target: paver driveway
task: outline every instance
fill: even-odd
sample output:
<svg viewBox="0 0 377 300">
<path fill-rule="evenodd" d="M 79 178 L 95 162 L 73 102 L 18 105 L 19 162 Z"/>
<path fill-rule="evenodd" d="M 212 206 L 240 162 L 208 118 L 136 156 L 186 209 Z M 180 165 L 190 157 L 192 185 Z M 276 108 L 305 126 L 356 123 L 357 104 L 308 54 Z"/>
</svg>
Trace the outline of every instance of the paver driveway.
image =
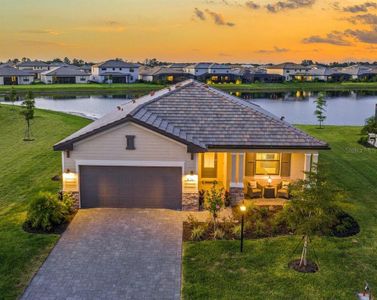
<svg viewBox="0 0 377 300">
<path fill-rule="evenodd" d="M 87 209 L 80 210 L 26 290 L 22 299 L 159 299 L 180 299 L 181 266 L 182 213 L 168 210 L 124 209 Z"/>
</svg>

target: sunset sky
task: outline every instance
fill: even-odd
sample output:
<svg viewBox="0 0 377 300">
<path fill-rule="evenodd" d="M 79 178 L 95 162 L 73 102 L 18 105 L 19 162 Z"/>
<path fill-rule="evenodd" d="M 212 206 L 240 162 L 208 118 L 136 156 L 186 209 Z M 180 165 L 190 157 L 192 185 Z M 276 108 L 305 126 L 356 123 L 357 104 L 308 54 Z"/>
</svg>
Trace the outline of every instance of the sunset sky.
<svg viewBox="0 0 377 300">
<path fill-rule="evenodd" d="M 369 1 L 344 0 L 339 2 L 324 0 L 256 0 L 250 1 L 234 0 L 29 0 L 0 0 L 0 62 L 10 58 L 26 56 L 35 59 L 48 59 L 67 56 L 96 61 L 117 57 L 132 61 L 138 61 L 155 57 L 160 60 L 192 62 L 197 61 L 205 61 L 257 63 L 292 61 L 298 62 L 305 58 L 325 62 L 333 61 L 358 60 L 377 61 L 377 2 Z"/>
</svg>

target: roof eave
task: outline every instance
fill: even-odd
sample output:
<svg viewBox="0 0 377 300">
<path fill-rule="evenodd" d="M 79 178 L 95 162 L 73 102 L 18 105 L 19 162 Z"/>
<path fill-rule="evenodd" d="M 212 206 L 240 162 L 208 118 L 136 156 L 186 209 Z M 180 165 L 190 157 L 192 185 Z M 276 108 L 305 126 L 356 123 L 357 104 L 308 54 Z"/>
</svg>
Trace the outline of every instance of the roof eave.
<svg viewBox="0 0 377 300">
<path fill-rule="evenodd" d="M 249 149 L 256 150 L 261 149 L 282 150 L 286 149 L 289 150 L 331 150 L 331 147 L 327 144 L 323 145 L 314 146 L 296 145 L 207 145 L 208 150 L 209 149 L 232 149 L 245 150 Z"/>
<path fill-rule="evenodd" d="M 141 121 L 135 118 L 128 114 L 126 117 L 89 132 L 78 137 L 72 139 L 65 142 L 55 144 L 53 147 L 53 151 L 72 151 L 74 143 L 76 143 L 97 134 L 119 125 L 123 124 L 127 122 L 132 122 L 139 125 L 156 132 L 162 135 L 172 139 L 181 143 L 187 145 L 187 151 L 192 153 L 203 152 L 207 151 L 206 148 L 186 140 L 178 137 L 172 134 L 168 133 L 149 124 Z"/>
</svg>

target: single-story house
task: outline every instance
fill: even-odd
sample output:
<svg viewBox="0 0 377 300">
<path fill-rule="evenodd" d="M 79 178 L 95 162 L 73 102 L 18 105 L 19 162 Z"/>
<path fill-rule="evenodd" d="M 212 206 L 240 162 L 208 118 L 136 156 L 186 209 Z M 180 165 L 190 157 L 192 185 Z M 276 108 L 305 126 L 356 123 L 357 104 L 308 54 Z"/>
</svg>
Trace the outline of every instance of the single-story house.
<svg viewBox="0 0 377 300">
<path fill-rule="evenodd" d="M 208 190 L 214 182 L 230 193 L 232 203 L 236 204 L 243 200 L 251 182 L 280 184 L 284 181 L 292 181 L 303 178 L 317 160 L 319 150 L 329 148 L 328 144 L 308 135 L 258 106 L 193 80 L 189 80 L 150 94 L 120 106 L 114 111 L 97 120 L 54 145 L 54 150 L 62 152 L 63 190 L 79 194 L 79 204 L 81 208 L 98 207 L 123 207 L 185 209 L 198 209 L 198 194 L 200 190 Z"/>
<path fill-rule="evenodd" d="M 0 68 L 0 85 L 24 85 L 31 84 L 34 80 L 34 75 L 32 72 L 25 70 L 20 70 L 16 68 L 12 67 L 8 65 L 2 65 Z"/>
<path fill-rule="evenodd" d="M 48 71 L 42 72 L 41 75 L 41 81 L 47 84 L 66 84 L 87 83 L 90 78 L 90 74 L 86 73 L 82 70 L 75 66 L 61 66 Z"/>
</svg>

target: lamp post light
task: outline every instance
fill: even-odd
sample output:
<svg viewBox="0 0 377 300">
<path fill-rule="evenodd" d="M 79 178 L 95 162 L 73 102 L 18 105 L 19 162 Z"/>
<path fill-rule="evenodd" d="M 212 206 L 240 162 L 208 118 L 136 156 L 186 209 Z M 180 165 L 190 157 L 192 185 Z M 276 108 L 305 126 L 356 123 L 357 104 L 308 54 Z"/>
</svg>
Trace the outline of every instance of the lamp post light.
<svg viewBox="0 0 377 300">
<path fill-rule="evenodd" d="M 243 250 L 243 246 L 244 232 L 244 214 L 246 211 L 246 207 L 243 203 L 240 207 L 241 215 L 241 232 L 240 247 L 240 251 L 242 254 Z"/>
</svg>

